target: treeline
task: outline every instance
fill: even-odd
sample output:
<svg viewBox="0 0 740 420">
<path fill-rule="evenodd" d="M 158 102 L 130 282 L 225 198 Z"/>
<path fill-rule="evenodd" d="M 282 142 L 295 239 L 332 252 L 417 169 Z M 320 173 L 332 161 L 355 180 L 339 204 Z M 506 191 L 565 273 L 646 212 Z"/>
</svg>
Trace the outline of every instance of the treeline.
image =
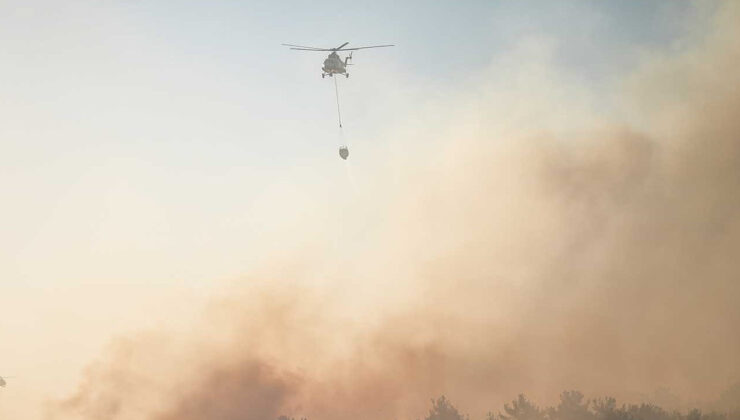
<svg viewBox="0 0 740 420">
<path fill-rule="evenodd" d="M 502 412 L 488 414 L 485 420 L 740 420 L 740 408 L 724 412 L 703 412 L 697 409 L 684 412 L 666 410 L 654 404 L 647 403 L 618 405 L 615 399 L 609 397 L 591 400 L 586 400 L 580 391 L 566 391 L 561 394 L 559 404 L 551 407 L 539 407 L 522 395 L 508 404 L 504 405 Z M 469 420 L 468 416 L 463 414 L 446 398 L 442 396 L 432 401 L 432 408 L 424 420 Z"/>
</svg>

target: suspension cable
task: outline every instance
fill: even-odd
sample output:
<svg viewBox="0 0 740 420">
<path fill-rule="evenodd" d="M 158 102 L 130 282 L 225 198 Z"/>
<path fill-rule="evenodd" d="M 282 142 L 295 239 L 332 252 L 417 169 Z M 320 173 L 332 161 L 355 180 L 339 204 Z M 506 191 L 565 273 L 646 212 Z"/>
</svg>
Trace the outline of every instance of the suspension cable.
<svg viewBox="0 0 740 420">
<path fill-rule="evenodd" d="M 334 78 L 333 76 L 335 86 L 335 90 L 337 106 L 339 125 L 339 127 L 342 128 L 341 114 L 340 107 L 338 91 L 337 76 L 336 78 L 336 74 Z"/>
</svg>

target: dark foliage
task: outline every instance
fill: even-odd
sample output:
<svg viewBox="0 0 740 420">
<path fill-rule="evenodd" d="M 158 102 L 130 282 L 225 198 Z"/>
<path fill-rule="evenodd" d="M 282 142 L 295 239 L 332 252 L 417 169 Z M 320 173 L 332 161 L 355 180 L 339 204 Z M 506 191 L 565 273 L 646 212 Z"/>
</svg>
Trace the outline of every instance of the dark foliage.
<svg viewBox="0 0 740 420">
<path fill-rule="evenodd" d="M 461 415 L 457 409 L 448 401 L 444 395 L 435 400 L 432 398 L 432 408 L 425 420 L 468 420 L 467 416 Z"/>
<path fill-rule="evenodd" d="M 484 420 L 740 420 L 740 410 L 703 412 L 695 408 L 685 413 L 677 411 L 668 411 L 656 405 L 647 403 L 637 404 L 623 404 L 619 406 L 614 398 L 608 397 L 591 400 L 587 400 L 580 391 L 566 391 L 561 394 L 559 404 L 553 407 L 541 408 L 529 400 L 522 393 L 510 403 L 504 405 L 503 411 L 497 414 L 489 413 Z M 467 420 L 449 400 L 443 396 L 432 401 L 432 408 L 425 420 Z"/>
</svg>

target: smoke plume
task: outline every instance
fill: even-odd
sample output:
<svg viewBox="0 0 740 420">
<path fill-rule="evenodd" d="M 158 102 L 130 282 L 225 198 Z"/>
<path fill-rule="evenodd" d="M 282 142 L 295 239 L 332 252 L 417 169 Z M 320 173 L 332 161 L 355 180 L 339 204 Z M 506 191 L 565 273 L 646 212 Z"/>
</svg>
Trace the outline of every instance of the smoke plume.
<svg viewBox="0 0 740 420">
<path fill-rule="evenodd" d="M 654 55 L 609 88 L 594 93 L 550 68 L 547 46 L 524 42 L 514 57 L 495 62 L 474 90 L 418 110 L 419 129 L 388 133 L 420 148 L 419 154 L 391 157 L 373 183 L 372 197 L 362 198 L 342 220 L 367 227 L 338 257 L 332 248 L 332 238 L 348 239 L 330 228 L 291 232 L 291 245 L 265 259 L 266 265 L 246 276 L 228 296 L 216 299 L 187 337 L 161 330 L 122 339 L 88 369 L 77 391 L 64 401 L 49 405 L 49 419 L 170 420 L 178 419 L 263 420 L 283 415 L 324 420 L 414 418 L 424 415 L 430 397 L 447 394 L 477 418 L 523 392 L 540 401 L 552 401 L 563 389 L 580 389 L 591 395 L 630 398 L 666 386 L 686 401 L 710 401 L 740 377 L 740 259 L 740 71 L 740 7 L 728 4 L 718 12 L 711 31 L 694 40 L 685 51 Z M 339 258 L 342 269 L 328 269 Z M 306 219 L 306 226 L 324 223 Z"/>
</svg>

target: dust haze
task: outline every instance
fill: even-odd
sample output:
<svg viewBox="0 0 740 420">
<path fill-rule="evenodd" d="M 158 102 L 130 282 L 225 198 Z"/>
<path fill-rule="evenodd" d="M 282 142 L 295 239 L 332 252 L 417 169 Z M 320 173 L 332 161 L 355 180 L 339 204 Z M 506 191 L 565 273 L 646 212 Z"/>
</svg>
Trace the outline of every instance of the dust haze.
<svg viewBox="0 0 740 420">
<path fill-rule="evenodd" d="M 430 398 L 446 394 L 477 419 L 523 392 L 542 402 L 554 401 L 563 389 L 579 389 L 588 395 L 637 400 L 659 388 L 671 389 L 681 404 L 709 404 L 740 377 L 740 260 L 740 62 L 740 7 L 729 3 L 716 13 L 710 32 L 695 35 L 679 52 L 646 54 L 637 68 L 602 89 L 578 83 L 550 68 L 547 43 L 528 40 L 511 57 L 493 63 L 468 90 L 418 108 L 406 127 L 388 128 L 401 149 L 417 152 L 392 154 L 372 176 L 373 181 L 343 199 L 356 203 L 336 209 L 327 195 L 327 210 L 342 214 L 338 222 L 309 210 L 289 232 L 267 245 L 262 266 L 253 269 L 204 309 L 202 319 L 185 334 L 162 330 L 119 337 L 85 372 L 78 387 L 66 400 L 48 402 L 48 419 L 172 420 L 205 419 L 274 419 L 282 414 L 319 420 L 419 418 L 426 413 Z M 273 204 L 301 211 L 306 195 L 301 200 L 282 197 Z"/>
</svg>

